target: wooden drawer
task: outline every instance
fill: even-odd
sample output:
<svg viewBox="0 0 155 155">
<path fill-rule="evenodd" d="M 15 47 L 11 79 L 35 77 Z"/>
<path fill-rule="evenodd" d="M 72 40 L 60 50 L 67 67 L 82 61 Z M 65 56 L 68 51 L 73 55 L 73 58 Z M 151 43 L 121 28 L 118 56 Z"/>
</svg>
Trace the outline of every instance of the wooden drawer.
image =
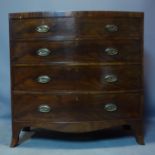
<svg viewBox="0 0 155 155">
<path fill-rule="evenodd" d="M 78 18 L 77 21 L 78 33 L 79 37 L 92 37 L 109 39 L 120 38 L 125 38 L 123 39 L 132 38 L 139 38 L 141 34 L 142 30 L 140 26 L 142 22 L 143 21 L 139 18 L 110 18 L 107 17 L 103 18 L 98 18 L 94 19 L 90 18 Z"/>
<path fill-rule="evenodd" d="M 120 90 L 124 90 L 141 89 L 142 87 L 142 75 L 141 77 L 142 71 L 142 66 L 140 65 L 117 65 L 101 66 L 95 65 L 97 66 L 65 66 L 62 65 L 58 66 L 45 66 L 23 67 L 14 67 L 13 70 L 13 88 L 14 90 L 37 91 L 53 91 L 51 90 L 72 91 L 76 90 L 85 91 L 108 91 L 113 90 L 117 91 Z"/>
<path fill-rule="evenodd" d="M 76 30 L 74 26 L 74 19 L 72 18 L 40 18 L 36 19 L 29 19 L 13 20 L 12 22 L 12 26 L 11 31 L 12 29 L 12 34 L 11 34 L 13 39 L 25 39 L 30 40 L 28 39 L 38 38 L 43 39 L 41 38 L 46 38 L 50 39 L 51 38 L 58 39 L 62 39 L 68 36 L 69 37 L 74 36 Z M 39 26 L 43 26 L 41 25 L 45 25 L 49 27 L 49 30 L 46 32 L 38 32 L 37 29 Z"/>
<path fill-rule="evenodd" d="M 15 120 L 20 121 L 33 121 L 38 122 L 36 121 L 61 122 L 67 122 L 90 121 L 103 121 L 107 119 L 115 119 L 136 118 L 140 117 L 142 113 L 140 104 L 141 100 L 141 94 L 121 94 L 111 94 L 81 95 L 78 94 L 74 95 L 50 95 L 52 94 L 46 95 L 43 94 L 39 95 L 22 95 L 18 94 L 14 95 L 13 99 L 15 104 L 13 106 L 13 112 Z"/>
<path fill-rule="evenodd" d="M 38 64 L 42 63 L 47 64 L 52 63 L 56 63 L 65 62 L 63 63 L 72 62 L 101 62 L 99 63 L 106 62 L 141 62 L 142 56 L 142 54 L 139 40 L 119 40 L 115 41 L 111 40 L 112 41 L 102 40 L 85 40 L 81 41 L 67 41 L 57 42 L 46 41 L 18 42 L 14 42 L 12 45 L 12 62 L 16 63 L 17 64 Z"/>
<path fill-rule="evenodd" d="M 141 34 L 142 30 L 141 26 L 142 22 L 141 18 L 108 18 L 104 17 L 104 18 L 99 17 L 95 18 L 84 17 L 82 18 L 74 17 L 66 18 L 56 17 L 54 18 L 44 18 L 30 19 L 32 18 L 26 19 L 12 20 L 11 27 L 11 38 L 14 39 L 24 39 L 28 40 L 39 39 L 43 39 L 45 38 L 55 40 L 64 40 L 82 38 L 104 38 L 108 39 L 121 38 L 139 38 Z"/>
</svg>

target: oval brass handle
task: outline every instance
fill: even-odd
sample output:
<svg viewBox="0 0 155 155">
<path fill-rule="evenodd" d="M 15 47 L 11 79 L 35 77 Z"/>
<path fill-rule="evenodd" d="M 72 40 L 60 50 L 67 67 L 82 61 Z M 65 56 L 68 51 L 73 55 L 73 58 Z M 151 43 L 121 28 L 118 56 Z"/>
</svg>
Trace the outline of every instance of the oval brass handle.
<svg viewBox="0 0 155 155">
<path fill-rule="evenodd" d="M 36 27 L 36 31 L 40 33 L 45 33 L 49 31 L 50 29 L 51 28 L 47 25 L 40 25 Z"/>
<path fill-rule="evenodd" d="M 51 107 L 47 105 L 41 105 L 38 107 L 38 111 L 42 113 L 47 113 L 51 111 Z"/>
<path fill-rule="evenodd" d="M 48 75 L 42 75 L 38 77 L 37 80 L 38 83 L 44 84 L 48 83 L 51 79 Z"/>
<path fill-rule="evenodd" d="M 38 49 L 36 53 L 37 53 L 38 56 L 40 56 L 44 57 L 50 55 L 51 51 L 49 49 L 45 48 L 41 48 L 39 49 Z"/>
<path fill-rule="evenodd" d="M 117 110 L 117 105 L 113 103 L 107 103 L 106 105 L 105 103 L 104 109 L 109 112 L 113 112 Z"/>
<path fill-rule="evenodd" d="M 118 54 L 118 50 L 114 48 L 108 47 L 110 48 L 106 48 L 105 51 L 107 54 L 108 55 L 112 55 L 110 56 L 114 55 L 117 55 Z"/>
<path fill-rule="evenodd" d="M 113 24 L 107 24 L 105 27 L 105 29 L 109 32 L 117 32 L 118 30 L 118 26 Z"/>
<path fill-rule="evenodd" d="M 114 82 L 118 81 L 118 80 L 117 76 L 113 74 L 108 74 L 110 75 L 105 75 L 104 80 L 109 83 L 114 83 Z"/>
</svg>

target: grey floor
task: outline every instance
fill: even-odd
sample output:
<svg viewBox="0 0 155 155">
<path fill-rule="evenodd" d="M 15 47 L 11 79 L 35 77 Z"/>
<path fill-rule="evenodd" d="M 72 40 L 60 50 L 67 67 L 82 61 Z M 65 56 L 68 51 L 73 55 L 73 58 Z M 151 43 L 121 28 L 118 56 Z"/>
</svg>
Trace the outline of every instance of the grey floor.
<svg viewBox="0 0 155 155">
<path fill-rule="evenodd" d="M 56 155 L 87 155 L 85 154 L 94 155 L 131 155 L 155 155 L 155 120 L 153 119 L 145 122 L 145 145 L 138 145 L 135 141 L 134 137 L 130 133 L 126 135 L 122 134 L 115 135 L 114 131 L 110 131 L 113 136 L 107 135 L 107 131 L 105 131 L 101 134 L 102 133 L 94 133 L 94 137 L 90 134 L 83 139 L 80 137 L 71 137 L 74 135 L 69 135 L 70 138 L 66 139 L 65 135 L 58 135 L 52 132 L 39 130 L 28 132 L 30 133 L 21 132 L 20 139 L 20 145 L 15 148 L 9 148 L 11 136 L 11 124 L 10 119 L 0 119 L 0 155 L 19 155 L 17 154 L 26 155 L 47 155 L 51 154 Z M 104 135 L 103 137 L 100 135 Z"/>
</svg>

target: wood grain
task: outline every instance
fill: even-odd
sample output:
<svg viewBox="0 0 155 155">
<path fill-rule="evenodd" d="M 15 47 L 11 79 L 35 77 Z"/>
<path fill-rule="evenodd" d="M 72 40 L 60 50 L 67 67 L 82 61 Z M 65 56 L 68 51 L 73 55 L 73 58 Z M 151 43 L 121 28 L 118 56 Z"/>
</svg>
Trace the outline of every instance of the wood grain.
<svg viewBox="0 0 155 155">
<path fill-rule="evenodd" d="M 144 144 L 143 125 L 143 80 L 143 22 L 144 14 L 140 12 L 90 11 L 75 11 L 71 12 L 40 12 L 18 13 L 9 14 L 10 36 L 11 95 L 12 109 L 12 147 L 16 146 L 19 142 L 19 134 L 22 129 L 33 127 L 38 128 L 44 128 L 62 132 L 70 132 L 81 133 L 127 125 L 131 126 L 135 134 L 136 140 L 139 144 Z M 37 56 L 36 51 L 41 48 L 48 48 L 52 53 L 45 57 Z M 52 78 L 48 83 L 44 84 L 37 83 L 37 78 L 41 75 L 47 75 Z M 53 109 L 48 113 L 42 113 L 38 111 L 38 106 L 44 104 L 48 105 Z M 48 25 L 50 29 L 45 33 L 40 33 L 36 31 L 36 27 L 43 24 Z M 113 112 L 109 112 L 105 110 L 105 106 L 108 102 L 117 105 L 117 110 Z M 115 82 L 111 83 L 106 82 L 104 78 L 108 74 L 115 75 L 119 79 Z M 107 24 L 118 26 L 118 31 L 114 32 L 108 32 L 105 28 Z M 115 55 L 107 55 L 105 48 L 116 48 L 119 52 Z"/>
<path fill-rule="evenodd" d="M 87 40 L 79 41 L 75 40 L 69 41 L 38 41 L 26 42 L 28 41 L 20 42 L 15 42 L 13 43 L 13 47 L 12 60 L 14 64 L 49 64 L 62 62 L 66 63 L 73 62 L 89 63 L 98 62 L 103 63 L 108 62 L 112 63 L 117 62 L 131 63 L 131 62 L 135 63 L 140 62 L 141 64 L 142 60 L 141 59 L 142 55 L 140 47 L 136 45 L 140 44 L 140 40 L 120 40 L 116 41 L 110 40 L 96 40 L 92 39 L 94 40 Z M 38 56 L 36 51 L 42 48 L 46 48 L 50 50 L 51 54 L 45 57 Z M 109 55 L 104 51 L 108 48 L 113 48 L 117 50 L 119 54 L 113 55 Z"/>
</svg>

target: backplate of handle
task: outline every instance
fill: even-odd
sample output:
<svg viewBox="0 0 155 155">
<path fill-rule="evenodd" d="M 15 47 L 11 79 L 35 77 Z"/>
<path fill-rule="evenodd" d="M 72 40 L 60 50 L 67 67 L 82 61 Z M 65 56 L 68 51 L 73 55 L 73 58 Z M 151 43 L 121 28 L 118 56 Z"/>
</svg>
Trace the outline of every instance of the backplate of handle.
<svg viewBox="0 0 155 155">
<path fill-rule="evenodd" d="M 50 55 L 51 53 L 51 51 L 47 48 L 41 48 L 36 51 L 36 52 L 38 56 L 45 57 Z"/>
<path fill-rule="evenodd" d="M 108 83 L 113 83 L 118 81 L 118 77 L 114 74 L 108 74 L 104 76 L 104 81 L 106 81 Z"/>
<path fill-rule="evenodd" d="M 51 79 L 52 78 L 47 75 L 40 75 L 39 77 L 38 75 L 37 81 L 38 83 L 45 84 L 49 82 L 50 82 Z"/>
<path fill-rule="evenodd" d="M 105 53 L 108 55 L 112 55 L 110 56 L 117 55 L 118 54 L 118 50 L 115 48 L 109 47 L 105 49 Z"/>
<path fill-rule="evenodd" d="M 49 31 L 50 29 L 51 28 L 47 25 L 40 25 L 36 27 L 36 31 L 40 33 L 45 33 Z"/>
<path fill-rule="evenodd" d="M 42 113 L 47 113 L 51 111 L 51 107 L 50 106 L 45 104 L 46 105 L 41 105 L 38 107 L 38 111 Z"/>
<path fill-rule="evenodd" d="M 114 24 L 107 24 L 105 27 L 106 31 L 111 32 L 117 32 L 118 30 L 118 26 Z"/>
<path fill-rule="evenodd" d="M 117 111 L 117 105 L 113 103 L 108 103 L 104 105 L 104 109 L 109 112 L 112 112 Z"/>
</svg>

